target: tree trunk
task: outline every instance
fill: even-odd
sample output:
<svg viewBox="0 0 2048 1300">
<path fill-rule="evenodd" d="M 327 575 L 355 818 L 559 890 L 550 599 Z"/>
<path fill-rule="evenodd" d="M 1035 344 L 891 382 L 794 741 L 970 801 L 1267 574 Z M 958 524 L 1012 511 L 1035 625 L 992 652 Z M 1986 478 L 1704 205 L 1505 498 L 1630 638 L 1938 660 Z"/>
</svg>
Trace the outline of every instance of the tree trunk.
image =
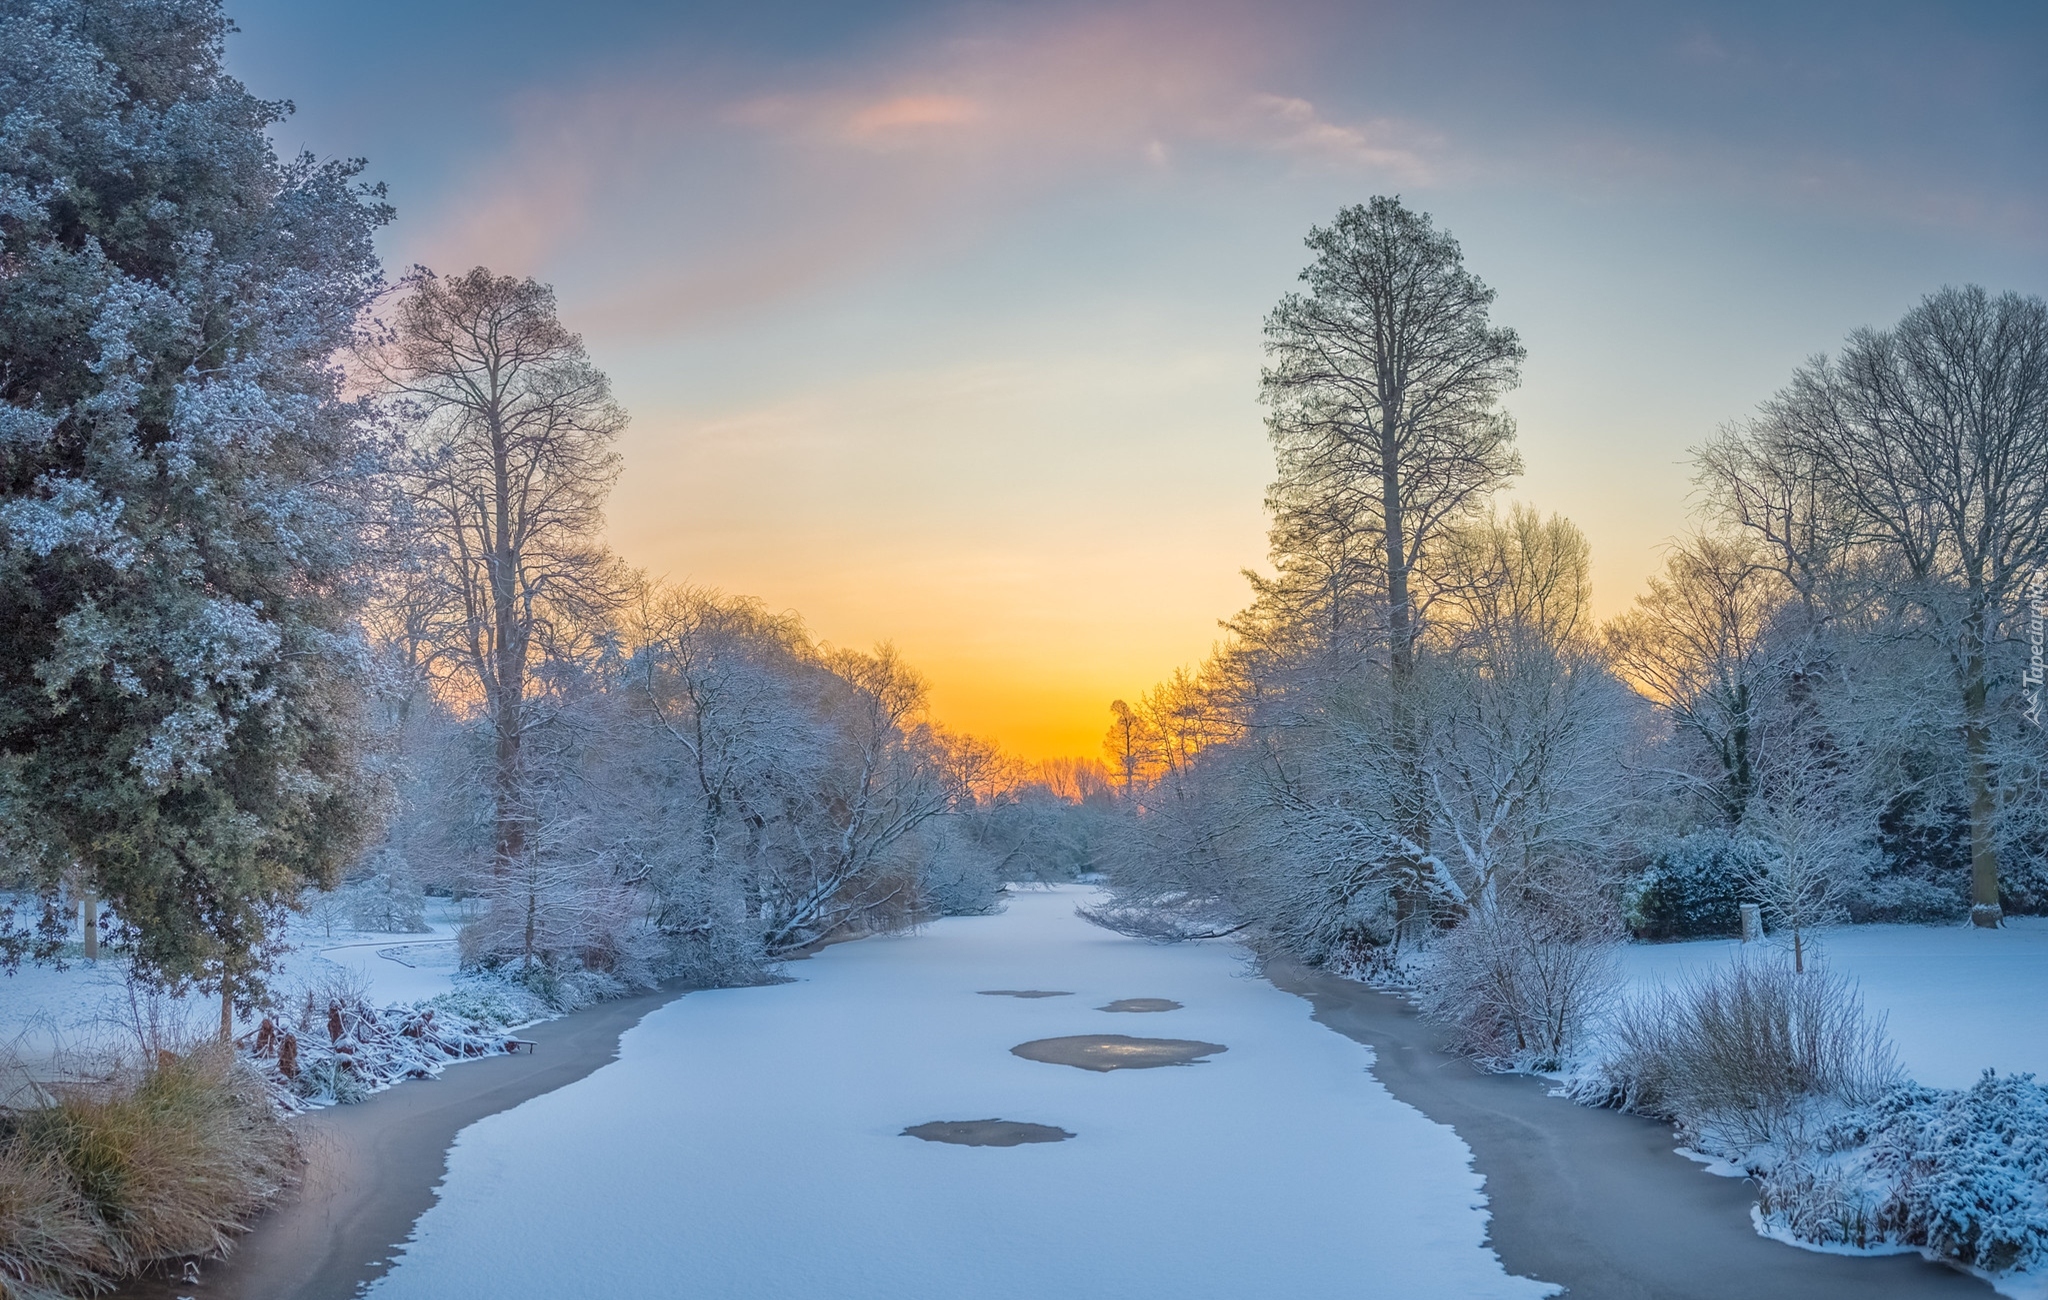
<svg viewBox="0 0 2048 1300">
<path fill-rule="evenodd" d="M 1970 835 L 1972 870 L 1972 920 L 1979 928 L 1998 928 L 2002 921 L 1998 859 L 1993 826 L 1994 803 L 1985 724 L 1980 719 L 1966 726 L 1970 794 Z"/>
<path fill-rule="evenodd" d="M 1973 639 L 1964 667 L 1965 734 L 1970 795 L 1970 836 L 1972 871 L 1972 922 L 1980 928 L 1997 928 L 2002 924 L 1999 872 L 1994 823 L 1995 810 L 1986 707 L 1988 688 L 1979 632 L 1973 625 L 1966 634 Z"/>
<path fill-rule="evenodd" d="M 233 1037 L 234 1019 L 233 994 L 233 976 L 224 970 L 221 980 L 221 997 L 219 1037 L 222 1042 L 231 1042 Z"/>
<path fill-rule="evenodd" d="M 490 581 L 496 657 L 491 669 L 496 680 L 495 711 L 495 821 L 494 871 L 501 877 L 513 868 L 524 854 L 525 828 L 520 772 L 526 631 L 518 605 L 521 553 L 514 536 L 514 509 L 510 455 L 501 413 L 494 403 L 489 415 L 493 464 Z"/>
<path fill-rule="evenodd" d="M 96 962 L 99 956 L 98 913 L 98 898 L 95 890 L 82 891 L 80 902 L 81 912 L 83 956 L 87 960 Z"/>
<path fill-rule="evenodd" d="M 1398 442 L 1391 415 L 1381 430 L 1381 485 L 1389 616 L 1390 662 L 1397 685 L 1406 679 L 1412 666 L 1412 611 L 1410 607 L 1409 572 L 1410 557 L 1407 552 Z"/>
<path fill-rule="evenodd" d="M 525 831 L 521 769 L 521 737 L 517 703 L 504 697 L 502 690 L 494 722 L 494 782 L 493 786 L 494 844 L 493 871 L 501 877 L 516 867 L 525 850 Z"/>
</svg>

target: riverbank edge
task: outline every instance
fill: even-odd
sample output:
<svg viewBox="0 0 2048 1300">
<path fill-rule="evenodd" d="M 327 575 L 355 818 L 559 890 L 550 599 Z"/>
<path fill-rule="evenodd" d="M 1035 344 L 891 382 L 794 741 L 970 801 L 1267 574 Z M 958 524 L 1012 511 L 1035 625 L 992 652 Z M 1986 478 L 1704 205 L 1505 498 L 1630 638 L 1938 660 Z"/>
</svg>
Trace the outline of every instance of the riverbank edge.
<svg viewBox="0 0 2048 1300">
<path fill-rule="evenodd" d="M 196 1279 L 144 1278 L 109 1293 L 113 1300 L 332 1300 L 354 1295 L 389 1269 L 420 1216 L 435 1203 L 455 1137 L 472 1123 L 580 1080 L 618 1058 L 622 1036 L 649 1014 L 698 988 L 678 980 L 639 994 L 607 1001 L 520 1030 L 532 1051 L 453 1064 L 437 1078 L 409 1082 L 354 1104 L 311 1111 L 295 1120 L 308 1163 L 297 1190 L 257 1219 L 227 1259 L 201 1264 Z"/>
<path fill-rule="evenodd" d="M 1748 1180 L 1713 1177 L 1678 1154 L 1668 1126 L 1624 1113 L 1585 1107 L 1551 1094 L 1549 1082 L 1532 1076 L 1489 1074 L 1444 1049 L 1441 1033 L 1401 997 L 1279 958 L 1265 962 L 1264 975 L 1275 987 L 1309 1001 L 1313 1020 L 1373 1050 L 1372 1074 L 1395 1098 L 1454 1130 L 1473 1153 L 1474 1170 L 1484 1176 L 1491 1212 L 1489 1243 L 1510 1272 L 1563 1285 L 1574 1300 L 1721 1300 L 1732 1294 L 1751 1300 L 1868 1300 L 1872 1297 L 1989 1297 L 1988 1283 L 1914 1254 L 1856 1257 L 1803 1250 L 1758 1235 L 1749 1216 L 1754 1200 Z"/>
</svg>

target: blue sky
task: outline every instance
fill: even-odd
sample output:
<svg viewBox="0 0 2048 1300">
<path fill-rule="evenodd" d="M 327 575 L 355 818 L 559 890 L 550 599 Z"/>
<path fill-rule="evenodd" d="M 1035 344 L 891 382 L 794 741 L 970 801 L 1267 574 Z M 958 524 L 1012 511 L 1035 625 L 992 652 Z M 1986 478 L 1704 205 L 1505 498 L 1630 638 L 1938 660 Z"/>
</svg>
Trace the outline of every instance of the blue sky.
<svg viewBox="0 0 2048 1300">
<path fill-rule="evenodd" d="M 1574 518 L 1593 539 L 1600 612 L 1622 609 L 1687 522 L 1687 448 L 1755 408 L 1801 360 L 1948 282 L 2043 292 L 2048 252 L 2048 7 L 2012 5 L 1056 4 L 611 5 L 267 2 L 236 5 L 232 64 L 256 92 L 297 102 L 280 144 L 370 159 L 401 213 L 383 242 L 388 262 L 530 274 L 549 281 L 635 416 L 611 521 L 615 545 L 648 571 L 748 592 L 804 613 L 821 637 L 857 646 L 889 636 L 932 676 L 940 717 L 1034 755 L 1093 752 L 1108 703 L 1201 656 L 1245 595 L 1238 569 L 1264 559 L 1259 500 L 1271 468 L 1255 399 L 1261 318 L 1302 265 L 1301 236 L 1344 204 L 1395 191 L 1451 229 L 1531 350 L 1523 388 L 1512 396 L 1528 470 L 1513 497 Z"/>
</svg>

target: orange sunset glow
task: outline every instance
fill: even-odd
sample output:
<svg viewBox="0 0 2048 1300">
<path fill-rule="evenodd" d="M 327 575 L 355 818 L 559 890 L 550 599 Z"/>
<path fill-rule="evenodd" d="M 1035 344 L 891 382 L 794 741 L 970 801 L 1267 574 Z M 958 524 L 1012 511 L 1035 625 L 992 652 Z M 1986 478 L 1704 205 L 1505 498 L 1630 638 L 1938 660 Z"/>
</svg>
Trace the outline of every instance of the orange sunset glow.
<svg viewBox="0 0 2048 1300">
<path fill-rule="evenodd" d="M 783 49 L 774 36 L 692 46 L 649 12 L 610 20 L 643 33 L 598 75 L 573 60 L 445 104 L 461 153 L 348 136 L 394 176 L 401 216 L 386 237 L 389 261 L 532 275 L 551 283 L 632 415 L 609 537 L 644 572 L 758 597 L 839 646 L 892 642 L 929 678 L 937 717 L 1031 758 L 1097 754 L 1109 704 L 1203 658 L 1249 592 L 1238 572 L 1265 563 L 1263 495 L 1273 469 L 1257 399 L 1263 314 L 1295 283 L 1307 227 L 1373 192 L 1401 193 L 1450 228 L 1531 350 L 1522 386 L 1509 397 L 1526 468 L 1510 497 L 1572 518 L 1593 540 L 1596 612 L 1624 611 L 1689 520 L 1688 450 L 1782 383 L 1785 360 L 1825 347 L 1945 277 L 2010 281 L 2042 266 L 2043 235 L 2030 210 L 1989 192 L 1967 202 L 1883 164 L 1915 136 L 1854 133 L 1840 164 L 1819 167 L 1799 133 L 1706 132 L 1646 84 L 1523 77 L 1525 46 L 1601 67 L 1600 41 L 1642 41 L 1677 96 L 1743 96 L 1743 54 L 1699 31 L 1495 34 L 1472 46 L 1470 81 L 1410 73 L 1404 60 L 1452 31 L 1309 9 L 1282 23 L 1258 6 L 1122 4 L 927 10 L 824 49 Z M 292 127 L 323 141 L 341 129 L 349 99 L 311 86 Z M 261 89 L 273 55 L 250 48 L 251 82 Z"/>
</svg>

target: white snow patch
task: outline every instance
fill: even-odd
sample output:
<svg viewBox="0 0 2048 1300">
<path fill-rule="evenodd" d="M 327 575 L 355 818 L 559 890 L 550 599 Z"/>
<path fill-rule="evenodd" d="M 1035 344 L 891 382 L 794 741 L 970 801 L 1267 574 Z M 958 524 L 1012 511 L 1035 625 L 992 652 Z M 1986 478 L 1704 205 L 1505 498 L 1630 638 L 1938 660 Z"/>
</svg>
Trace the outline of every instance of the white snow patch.
<svg viewBox="0 0 2048 1300">
<path fill-rule="evenodd" d="M 32 1072 L 56 1052 L 89 1052 L 102 1045 L 132 1046 L 134 1036 L 125 961 L 115 952 L 92 964 L 74 954 L 62 970 L 26 963 L 13 975 L 0 975 L 0 1050 Z M 319 985 L 337 964 L 354 972 L 372 1005 L 409 1004 L 453 990 L 457 968 L 456 934 L 462 924 L 453 904 L 435 898 L 428 903 L 429 933 L 381 934 L 338 929 L 331 935 L 295 915 L 284 936 L 289 948 L 269 982 L 281 1007 L 306 987 Z M 160 1011 L 193 1038 L 211 1037 L 219 1023 L 217 998 L 193 993 L 181 998 L 164 998 Z"/>
<path fill-rule="evenodd" d="M 1867 1010 L 1883 1013 L 1906 1073 L 1920 1083 L 1943 1088 L 1968 1088 L 1987 1067 L 2006 1073 L 2030 1072 L 2048 1081 L 2048 918 L 2018 917 L 1996 931 L 1962 926 L 1871 925 L 1839 927 L 1818 936 L 1822 961 L 1857 980 Z M 1731 961 L 1743 946 L 1732 940 L 1626 944 L 1619 964 L 1626 983 L 1644 988 Z"/>
<path fill-rule="evenodd" d="M 396 1266 L 367 1293 L 378 1300 L 689 1294 L 742 1300 L 811 1295 L 843 1300 L 1170 1296 L 1536 1297 L 1558 1288 L 1507 1274 L 1486 1245 L 1485 1194 L 1461 1139 L 1390 1096 L 1368 1073 L 1369 1052 L 1311 1022 L 1308 1005 L 1247 974 L 1239 950 L 1222 944 L 1149 945 L 1092 928 L 1072 914 L 1094 891 L 1066 887 L 1013 893 L 1004 915 L 938 921 L 914 935 L 835 946 L 791 968 L 793 984 L 694 993 L 653 1013 L 621 1041 L 621 1059 L 578 1082 L 475 1124 L 458 1137 L 440 1194 Z M 1230 1050 L 1203 1064 L 1102 1074 L 1022 1060 L 1008 1050 L 1027 1039 L 1121 1029 L 1091 1007 L 1130 995 L 1169 997 L 1186 1005 L 1147 1032 L 1224 1043 Z M 1074 1141 L 999 1149 L 935 1145 L 900 1136 L 907 1124 L 991 1117 L 1060 1125 Z M 1070 988 L 1077 997 L 1033 1001 L 979 997 L 977 989 Z"/>
<path fill-rule="evenodd" d="M 1685 1159 L 1702 1165 L 1706 1173 L 1719 1177 L 1744 1178 L 1748 1176 L 1748 1172 L 1741 1166 L 1719 1157 L 1682 1146 L 1674 1148 L 1674 1152 Z"/>
</svg>

